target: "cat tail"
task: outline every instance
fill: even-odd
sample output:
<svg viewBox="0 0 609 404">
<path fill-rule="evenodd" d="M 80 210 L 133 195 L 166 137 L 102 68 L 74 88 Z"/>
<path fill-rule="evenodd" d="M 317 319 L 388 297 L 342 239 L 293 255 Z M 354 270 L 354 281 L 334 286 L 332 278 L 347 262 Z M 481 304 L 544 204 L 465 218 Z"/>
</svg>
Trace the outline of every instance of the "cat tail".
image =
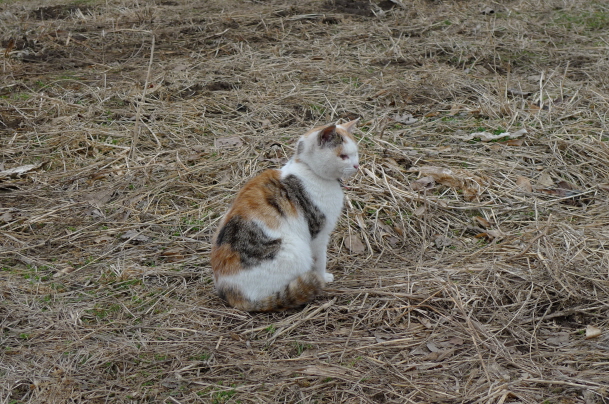
<svg viewBox="0 0 609 404">
<path fill-rule="evenodd" d="M 293 280 L 282 290 L 275 294 L 259 300 L 253 301 L 243 297 L 241 292 L 232 287 L 221 288 L 219 291 L 220 296 L 231 306 L 241 310 L 254 312 L 277 311 L 298 307 L 303 305 L 310 301 L 321 292 L 325 284 L 323 277 L 317 271 L 311 270 Z"/>
</svg>

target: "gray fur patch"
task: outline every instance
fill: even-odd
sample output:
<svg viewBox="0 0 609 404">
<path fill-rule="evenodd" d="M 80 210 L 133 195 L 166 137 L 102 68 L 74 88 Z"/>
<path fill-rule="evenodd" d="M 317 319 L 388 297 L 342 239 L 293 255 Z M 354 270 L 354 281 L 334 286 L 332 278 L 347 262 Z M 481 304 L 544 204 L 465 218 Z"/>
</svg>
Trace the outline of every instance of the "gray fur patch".
<svg viewBox="0 0 609 404">
<path fill-rule="evenodd" d="M 289 196 L 281 181 L 273 178 L 263 186 L 270 190 L 267 196 L 266 201 L 268 205 L 272 207 L 277 211 L 280 216 L 284 217 L 286 214 L 282 207 L 282 200 L 288 199 Z"/>
<path fill-rule="evenodd" d="M 259 265 L 264 260 L 270 260 L 274 258 L 279 250 L 281 245 L 281 239 L 273 239 L 266 235 L 261 227 L 252 221 L 246 220 L 239 216 L 232 216 L 222 228 L 219 233 L 216 242 L 218 246 L 225 244 L 230 245 L 231 249 L 239 253 L 242 265 L 248 267 Z"/>
<path fill-rule="evenodd" d="M 336 126 L 332 125 L 320 131 L 318 135 L 318 145 L 324 148 L 335 148 L 341 145 L 344 141 L 341 135 L 336 132 Z"/>
<path fill-rule="evenodd" d="M 303 214 L 307 222 L 312 239 L 316 237 L 325 224 L 326 220 L 325 215 L 321 211 L 311 200 L 305 190 L 302 181 L 294 175 L 290 175 L 282 180 L 282 182 L 287 191 L 289 199 L 296 204 Z"/>
<path fill-rule="evenodd" d="M 305 146 L 303 141 L 299 141 L 297 145 L 297 149 L 296 154 L 299 155 L 303 153 L 304 152 L 304 148 Z"/>
</svg>

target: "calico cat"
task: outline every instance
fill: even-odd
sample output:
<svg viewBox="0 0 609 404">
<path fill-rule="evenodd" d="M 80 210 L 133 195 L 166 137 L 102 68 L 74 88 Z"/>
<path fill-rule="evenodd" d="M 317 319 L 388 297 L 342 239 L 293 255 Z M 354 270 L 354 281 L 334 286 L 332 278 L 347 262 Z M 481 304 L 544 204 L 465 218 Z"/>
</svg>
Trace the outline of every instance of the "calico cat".
<svg viewBox="0 0 609 404">
<path fill-rule="evenodd" d="M 216 289 L 220 297 L 233 307 L 247 311 L 272 311 L 298 307 L 313 299 L 334 276 L 326 271 L 326 250 L 330 234 L 336 224 L 343 205 L 343 193 L 340 180 L 351 176 L 359 169 L 358 146 L 352 134 L 356 126 L 356 120 L 340 125 L 330 125 L 312 130 L 301 136 L 297 142 L 295 155 L 279 170 L 268 169 L 245 184 L 221 221 L 213 240 L 211 259 Z"/>
</svg>

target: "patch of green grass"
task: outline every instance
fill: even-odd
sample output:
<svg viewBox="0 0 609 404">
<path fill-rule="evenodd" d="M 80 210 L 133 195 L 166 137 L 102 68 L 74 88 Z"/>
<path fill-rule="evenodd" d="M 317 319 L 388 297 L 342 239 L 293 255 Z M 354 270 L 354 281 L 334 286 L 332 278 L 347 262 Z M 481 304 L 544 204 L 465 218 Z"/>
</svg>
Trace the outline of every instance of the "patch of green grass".
<svg viewBox="0 0 609 404">
<path fill-rule="evenodd" d="M 323 105 L 311 103 L 309 106 L 310 109 L 314 114 L 322 116 L 325 115 L 326 111 L 326 109 Z"/>
<path fill-rule="evenodd" d="M 296 342 L 295 341 L 294 346 L 296 350 L 296 356 L 300 356 L 305 350 L 310 349 L 313 347 L 309 344 L 307 344 L 300 342 Z"/>
<path fill-rule="evenodd" d="M 118 304 L 113 304 L 107 308 L 99 307 L 97 306 L 92 309 L 86 310 L 84 311 L 96 317 L 101 320 L 103 320 L 107 318 L 110 314 L 115 313 L 121 311 L 122 306 Z"/>
<path fill-rule="evenodd" d="M 576 9 L 567 11 L 562 10 L 557 12 L 557 16 L 554 18 L 553 22 L 558 25 L 563 26 L 569 30 L 577 29 L 578 27 L 584 30 L 595 31 L 604 30 L 609 28 L 609 11 L 605 10 L 596 10 L 592 11 L 584 10 L 582 11 Z"/>
<path fill-rule="evenodd" d="M 492 132 L 493 135 L 499 135 L 506 132 L 505 130 L 500 127 L 499 127 L 493 131 Z"/>
<path fill-rule="evenodd" d="M 29 100 L 32 96 L 33 95 L 29 93 L 20 92 L 12 94 L 11 98 L 14 100 L 23 100 L 21 101 Z M 9 98 L 7 95 L 5 98 Z"/>
<path fill-rule="evenodd" d="M 204 396 L 211 392 L 211 404 L 222 404 L 227 402 L 238 392 L 233 388 L 237 386 L 236 384 L 230 384 L 231 390 L 220 389 L 220 387 L 211 386 L 204 389 L 195 393 L 199 396 Z M 218 386 L 222 386 L 225 384 L 221 381 L 216 383 Z M 242 403 L 238 399 L 235 403 Z"/>
<path fill-rule="evenodd" d="M 190 357 L 190 360 L 207 361 L 211 356 L 211 355 L 206 353 L 203 353 L 193 356 Z"/>
<path fill-rule="evenodd" d="M 48 303 L 52 301 L 52 297 L 51 295 L 47 295 L 45 296 L 41 298 L 40 297 L 40 301 L 44 303 Z"/>
<path fill-rule="evenodd" d="M 352 368 L 359 362 L 364 358 L 362 356 L 358 356 L 347 364 L 347 367 Z"/>
<path fill-rule="evenodd" d="M 97 1 L 95 0 L 73 0 L 71 4 L 76 6 L 93 4 Z"/>
<path fill-rule="evenodd" d="M 344 77 L 340 80 L 344 83 L 349 84 L 356 88 L 360 87 L 362 83 L 360 82 L 359 78 L 355 77 Z"/>
<path fill-rule="evenodd" d="M 212 396 L 212 404 L 220 404 L 225 403 L 233 397 L 237 392 L 236 390 L 232 389 L 233 390 L 215 392 Z"/>
<path fill-rule="evenodd" d="M 51 279 L 51 275 L 42 273 L 43 271 L 48 270 L 48 266 L 42 266 L 38 267 L 27 265 L 26 268 L 27 272 L 20 275 L 25 279 L 30 280 L 30 283 L 39 282 L 43 282 L 47 281 Z"/>
</svg>

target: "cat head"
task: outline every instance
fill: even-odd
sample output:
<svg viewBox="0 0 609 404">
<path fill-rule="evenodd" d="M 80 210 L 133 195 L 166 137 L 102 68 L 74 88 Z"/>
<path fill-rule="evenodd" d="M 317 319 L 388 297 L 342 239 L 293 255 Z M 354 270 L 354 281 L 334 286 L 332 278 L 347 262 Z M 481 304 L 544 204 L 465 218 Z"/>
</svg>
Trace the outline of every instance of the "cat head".
<svg viewBox="0 0 609 404">
<path fill-rule="evenodd" d="M 348 178 L 357 172 L 359 167 L 358 148 L 355 138 L 352 135 L 355 129 L 358 120 L 354 120 L 340 125 L 330 125 L 320 128 L 315 129 L 302 136 L 297 143 L 296 160 L 301 161 L 309 166 L 313 172 L 323 178 L 332 179 Z"/>
</svg>

